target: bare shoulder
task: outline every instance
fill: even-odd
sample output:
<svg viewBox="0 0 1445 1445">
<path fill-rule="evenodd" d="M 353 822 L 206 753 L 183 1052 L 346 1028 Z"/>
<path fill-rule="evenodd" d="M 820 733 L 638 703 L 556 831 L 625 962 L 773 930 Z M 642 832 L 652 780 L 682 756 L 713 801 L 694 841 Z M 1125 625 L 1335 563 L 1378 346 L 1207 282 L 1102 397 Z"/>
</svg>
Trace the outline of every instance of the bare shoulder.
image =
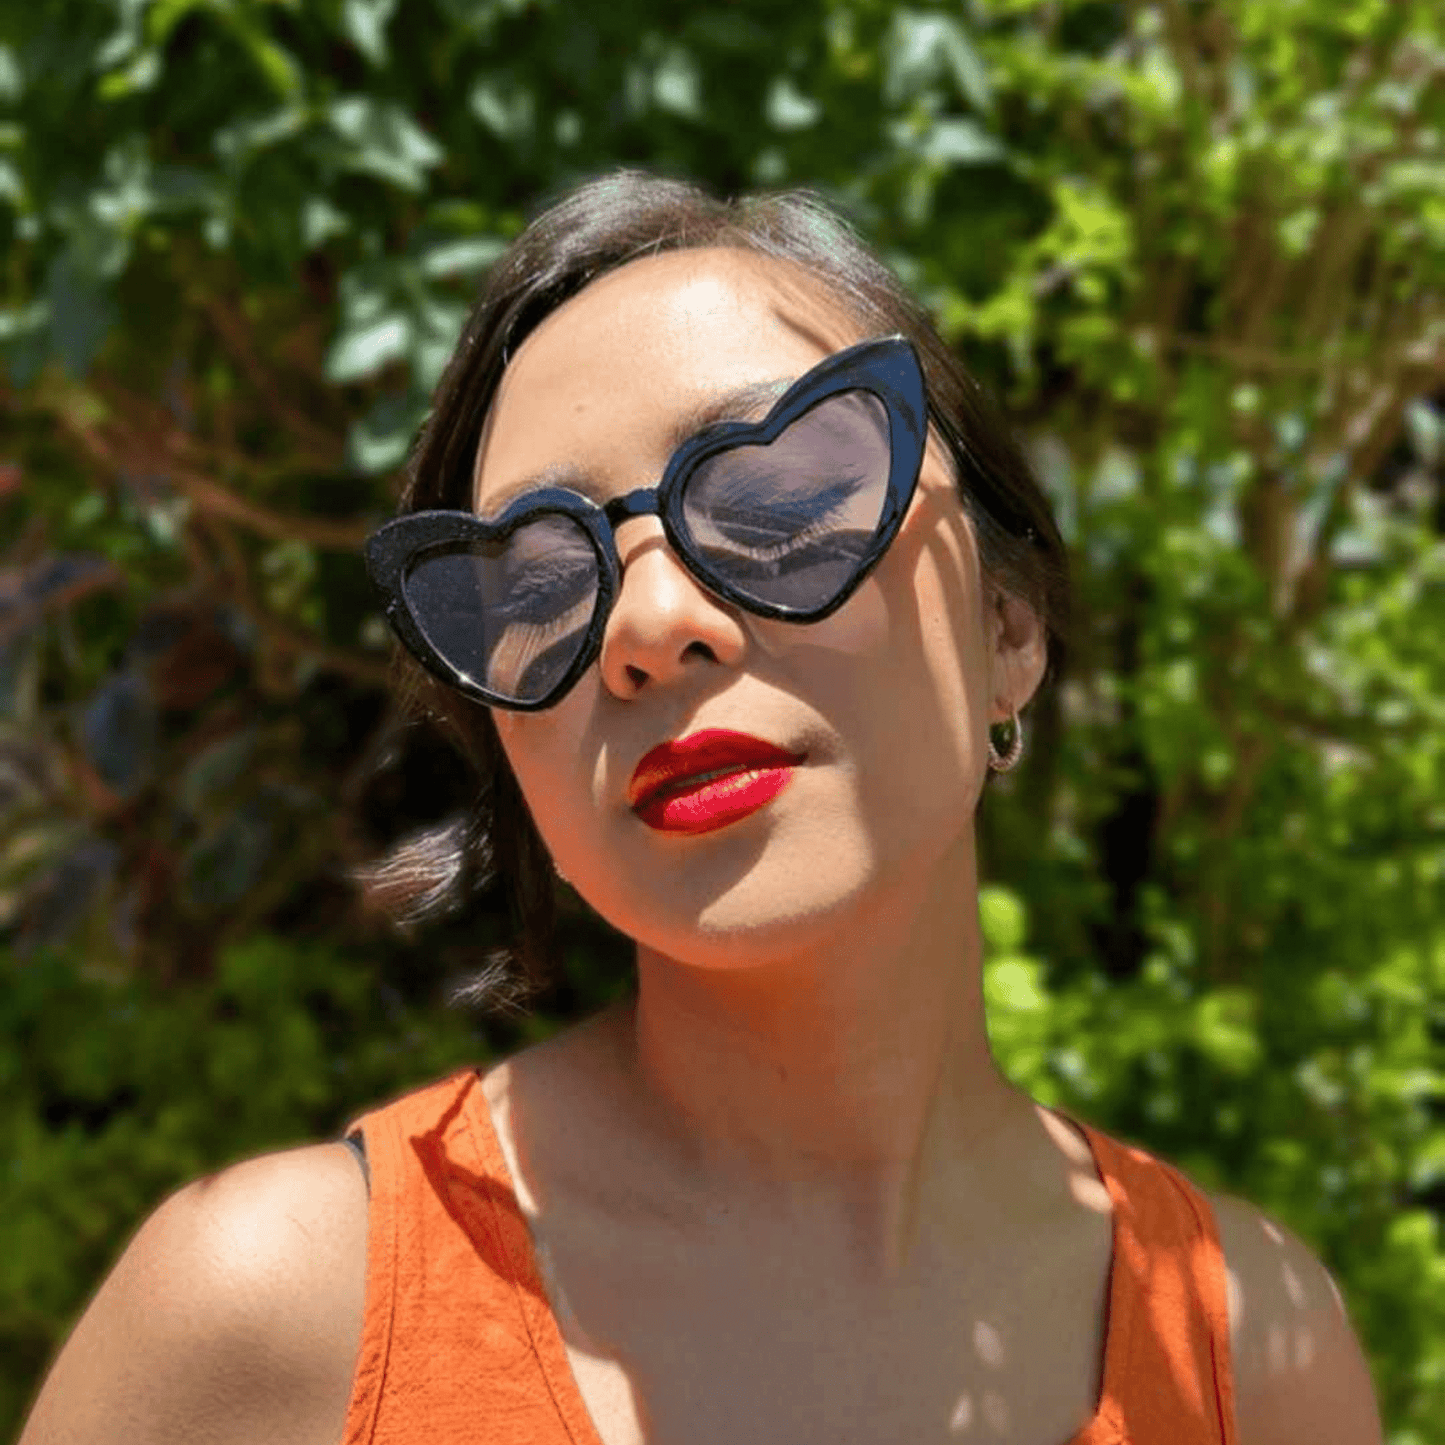
<svg viewBox="0 0 1445 1445">
<path fill-rule="evenodd" d="M 165 1200 L 142 1224 L 92 1299 L 50 1369 L 18 1445 L 232 1445 L 265 1440 L 276 1445 L 334 1445 L 340 1440 L 364 1310 L 367 1194 L 357 1160 L 343 1144 L 321 1144 L 260 1156 L 189 1184 Z"/>
<path fill-rule="evenodd" d="M 1339 1290 L 1322 1263 L 1298 1237 L 1247 1202 L 1227 1195 L 1209 1194 L 1226 1263 L 1239 1445 L 1281 1445 L 1307 1439 L 1314 1445 L 1379 1445 L 1383 1435 L 1368 1366 Z"/>
</svg>

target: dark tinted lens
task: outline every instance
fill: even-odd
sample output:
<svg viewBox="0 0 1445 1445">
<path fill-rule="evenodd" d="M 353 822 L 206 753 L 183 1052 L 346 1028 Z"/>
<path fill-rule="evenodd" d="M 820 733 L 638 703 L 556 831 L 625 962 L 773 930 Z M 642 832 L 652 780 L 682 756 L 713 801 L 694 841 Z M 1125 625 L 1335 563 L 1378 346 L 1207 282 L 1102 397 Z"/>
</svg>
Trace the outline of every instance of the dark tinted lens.
<svg viewBox="0 0 1445 1445">
<path fill-rule="evenodd" d="M 759 602 L 805 610 L 820 609 L 840 594 L 856 574 L 882 520 L 891 458 L 887 409 L 873 393 L 852 390 L 824 399 L 766 445 L 739 446 L 708 459 L 688 478 L 683 503 L 684 519 L 705 565 L 746 596 Z"/>
<path fill-rule="evenodd" d="M 572 664 L 583 645 L 598 595 L 599 563 L 590 538 L 570 517 L 550 513 L 522 526 L 504 540 L 424 555 L 409 570 L 403 585 L 409 607 L 419 627 L 439 653 L 471 680 L 512 701 L 535 702 L 549 694 Z"/>
</svg>

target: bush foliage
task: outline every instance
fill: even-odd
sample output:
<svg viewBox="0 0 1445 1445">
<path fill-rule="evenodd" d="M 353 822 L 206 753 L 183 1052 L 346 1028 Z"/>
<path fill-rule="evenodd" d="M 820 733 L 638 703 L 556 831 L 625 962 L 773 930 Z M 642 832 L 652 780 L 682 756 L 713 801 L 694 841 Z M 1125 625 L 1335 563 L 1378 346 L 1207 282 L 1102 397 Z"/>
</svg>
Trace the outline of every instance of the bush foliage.
<svg viewBox="0 0 1445 1445">
<path fill-rule="evenodd" d="M 0 1052 L 7 1147 L 0 1301 L 0 1414 L 17 1417 L 44 1361 L 135 1221 L 182 1180 L 244 1154 L 324 1135 L 352 1110 L 591 1010 L 624 980 L 627 952 L 580 909 L 568 916 L 566 983 L 537 1019 L 471 1026 L 439 1004 L 441 986 L 503 936 L 498 916 L 399 938 L 359 904 L 346 870 L 456 807 L 469 783 L 439 738 L 399 717 L 385 690 L 387 641 L 359 564 L 359 539 L 390 511 L 400 465 L 481 274 L 543 197 L 621 163 L 687 175 L 722 191 L 807 183 L 840 205 L 932 307 L 946 335 L 1005 401 L 1054 499 L 1077 565 L 1080 619 L 1063 682 L 1030 710 L 1028 761 L 991 791 L 982 815 L 990 1025 L 1003 1063 L 1023 1085 L 1259 1204 L 1310 1240 L 1338 1276 L 1368 1348 L 1393 1445 L 1437 1439 L 1445 1422 L 1445 1129 L 1440 1048 L 1445 1029 L 1445 15 L 1433 0 L 981 0 L 928 7 L 850 0 L 587 6 L 528 0 L 54 0 L 10 9 L 0 50 L 0 326 L 5 432 L 0 460 Z"/>
</svg>

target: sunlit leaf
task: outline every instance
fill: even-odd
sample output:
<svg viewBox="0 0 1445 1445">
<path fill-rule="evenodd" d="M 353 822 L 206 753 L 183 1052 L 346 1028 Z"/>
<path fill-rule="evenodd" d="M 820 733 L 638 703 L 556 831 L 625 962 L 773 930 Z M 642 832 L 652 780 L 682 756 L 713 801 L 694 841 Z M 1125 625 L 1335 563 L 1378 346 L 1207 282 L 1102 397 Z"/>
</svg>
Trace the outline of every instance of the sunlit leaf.
<svg viewBox="0 0 1445 1445">
<path fill-rule="evenodd" d="M 7 44 L 0 43 L 0 104 L 15 104 L 20 100 L 24 89 L 24 77 L 14 48 Z"/>
<path fill-rule="evenodd" d="M 342 29 L 355 46 L 374 65 L 385 65 L 388 58 L 386 29 L 397 8 L 397 0 L 342 0 Z"/>
<path fill-rule="evenodd" d="M 426 172 L 440 164 L 443 151 L 401 106 L 362 95 L 348 95 L 332 102 L 325 113 L 331 130 L 345 143 L 337 158 L 344 167 L 368 174 L 407 190 L 420 191 L 426 186 Z"/>
<path fill-rule="evenodd" d="M 804 130 L 816 124 L 822 113 L 822 108 L 816 100 L 804 94 L 788 76 L 777 76 L 769 86 L 766 104 L 767 119 L 774 128 L 781 131 Z"/>
<path fill-rule="evenodd" d="M 926 13 L 904 9 L 893 12 L 884 51 L 884 96 L 893 104 L 907 99 L 944 77 L 951 80 L 960 95 L 981 112 L 991 109 L 992 97 L 986 71 L 957 16 L 942 12 Z"/>
<path fill-rule="evenodd" d="M 354 381 L 373 374 L 405 353 L 411 338 L 412 330 L 409 318 L 392 314 L 339 337 L 327 358 L 326 373 L 329 379 L 336 382 Z"/>
<path fill-rule="evenodd" d="M 990 949 L 1000 954 L 1015 953 L 1023 946 L 1026 934 L 1026 914 L 1022 903 L 1015 893 L 998 885 L 981 888 L 979 895 L 980 924 L 984 939 Z"/>
<path fill-rule="evenodd" d="M 270 148 L 297 135 L 310 123 L 311 115 L 307 108 L 297 105 L 287 105 L 263 115 L 248 114 L 240 116 L 215 131 L 211 143 L 217 153 L 223 158 L 234 163 L 244 161 L 257 152 Z"/>
<path fill-rule="evenodd" d="M 441 242 L 431 247 L 419 257 L 418 263 L 422 274 L 428 277 L 438 277 L 479 272 L 491 265 L 503 252 L 507 243 L 500 238 L 489 236 L 469 236 Z"/>
<path fill-rule="evenodd" d="M 1031 1011 L 1043 1007 L 1045 999 L 1041 990 L 1038 966 L 1031 961 L 1017 956 L 1005 956 L 985 966 L 985 991 L 989 1002 L 995 1006 L 1017 1011 Z"/>
<path fill-rule="evenodd" d="M 536 126 L 536 106 L 534 93 L 508 77 L 483 77 L 473 84 L 468 93 L 467 103 L 471 114 L 499 138 L 514 143 L 522 143 L 533 134 Z"/>
<path fill-rule="evenodd" d="M 990 134 L 974 121 L 964 118 L 950 118 L 936 121 L 925 135 L 919 148 L 922 154 L 930 159 L 957 164 L 982 164 L 998 160 L 1004 156 L 1006 150 L 996 136 Z"/>
<path fill-rule="evenodd" d="M 701 78 L 696 63 L 687 51 L 679 47 L 670 47 L 657 63 L 653 75 L 653 94 L 658 107 L 664 111 L 690 119 L 700 118 L 702 113 Z"/>
</svg>

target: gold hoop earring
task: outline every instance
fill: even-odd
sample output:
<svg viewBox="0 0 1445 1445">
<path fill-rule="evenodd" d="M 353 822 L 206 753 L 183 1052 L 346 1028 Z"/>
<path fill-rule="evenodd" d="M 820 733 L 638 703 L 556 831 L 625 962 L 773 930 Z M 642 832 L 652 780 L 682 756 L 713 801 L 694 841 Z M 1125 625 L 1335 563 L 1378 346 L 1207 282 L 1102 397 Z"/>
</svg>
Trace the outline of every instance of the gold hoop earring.
<svg viewBox="0 0 1445 1445">
<path fill-rule="evenodd" d="M 1009 771 L 1017 765 L 1023 755 L 1024 735 L 1018 710 L 1015 706 L 1010 720 L 1012 724 L 1012 739 L 1006 754 L 999 755 L 995 747 L 990 729 L 988 752 L 988 766 L 999 773 Z"/>
</svg>

